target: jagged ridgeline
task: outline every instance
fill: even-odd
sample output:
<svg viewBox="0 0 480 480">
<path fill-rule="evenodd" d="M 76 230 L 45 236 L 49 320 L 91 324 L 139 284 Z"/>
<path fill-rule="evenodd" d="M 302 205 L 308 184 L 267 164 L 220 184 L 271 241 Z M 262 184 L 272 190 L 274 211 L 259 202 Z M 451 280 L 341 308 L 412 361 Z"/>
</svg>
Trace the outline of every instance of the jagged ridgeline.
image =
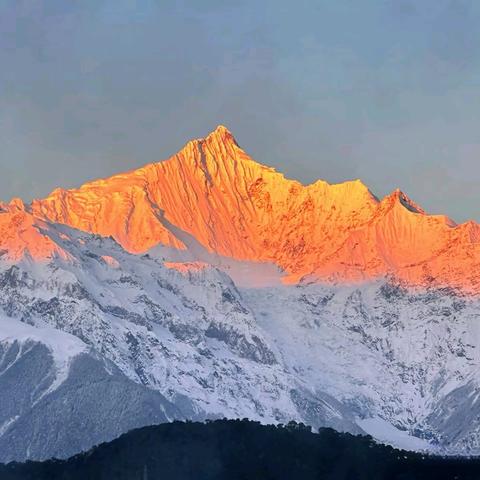
<svg viewBox="0 0 480 480">
<path fill-rule="evenodd" d="M 112 237 L 130 252 L 142 253 L 159 244 L 166 246 L 191 250 L 198 256 L 211 261 L 212 254 L 243 261 L 270 262 L 282 269 L 288 282 L 295 283 L 302 279 L 347 282 L 378 278 L 390 273 L 414 285 L 427 285 L 433 281 L 439 286 L 457 287 L 469 292 L 480 293 L 480 270 L 477 265 L 480 252 L 480 226 L 472 221 L 459 225 L 444 215 L 430 215 L 399 189 L 379 200 L 359 179 L 331 185 L 321 179 L 306 186 L 252 159 L 223 125 L 204 138 L 190 141 L 179 152 L 168 159 L 104 179 L 100 179 L 69 190 L 57 188 L 47 198 L 34 200 L 29 206 L 17 199 L 2 208 L 16 212 L 25 210 L 46 221 L 65 224 L 89 232 Z M 53 246 L 46 241 L 36 245 L 29 243 L 33 254 L 51 253 Z M 6 236 L 6 243 L 14 255 L 21 254 Z M 28 234 L 20 239 L 29 242 Z"/>
<path fill-rule="evenodd" d="M 134 430 L 109 443 L 102 444 L 88 452 L 63 461 L 54 460 L 41 463 L 33 462 L 0 466 L 0 479 L 5 480 L 149 480 L 157 479 L 180 480 L 318 480 L 322 479 L 329 480 L 477 480 L 480 475 L 480 459 L 430 457 L 422 454 L 403 451 L 374 443 L 371 437 L 342 434 L 330 429 L 320 429 L 318 434 L 312 433 L 310 427 L 292 422 L 286 426 L 263 426 L 258 423 L 245 420 L 218 420 L 206 424 L 177 422 Z"/>
</svg>

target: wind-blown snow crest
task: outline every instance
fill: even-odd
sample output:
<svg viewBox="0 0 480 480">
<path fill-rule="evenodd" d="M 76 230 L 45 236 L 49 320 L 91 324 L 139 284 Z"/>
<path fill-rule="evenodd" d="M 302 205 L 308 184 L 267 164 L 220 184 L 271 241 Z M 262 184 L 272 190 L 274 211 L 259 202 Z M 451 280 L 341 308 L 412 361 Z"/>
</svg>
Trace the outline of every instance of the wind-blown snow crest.
<svg viewBox="0 0 480 480">
<path fill-rule="evenodd" d="M 38 342 L 48 347 L 58 367 L 62 367 L 69 363 L 72 358 L 87 350 L 87 345 L 78 338 L 47 325 L 41 326 L 32 326 L 12 318 L 0 313 L 0 342 L 7 343 L 11 343 L 16 342 L 25 343 L 29 341 Z"/>
<path fill-rule="evenodd" d="M 53 358 L 55 366 L 55 378 L 49 387 L 36 401 L 55 390 L 68 378 L 69 371 L 72 359 L 87 350 L 87 345 L 79 338 L 38 322 L 36 326 L 29 325 L 0 313 L 0 343 L 6 345 L 10 345 L 14 343 L 20 343 L 20 348 L 16 358 L 4 367 L 0 375 L 6 370 L 12 367 L 20 356 L 24 354 L 24 349 L 33 343 L 38 343 L 46 346 L 49 350 Z"/>
</svg>

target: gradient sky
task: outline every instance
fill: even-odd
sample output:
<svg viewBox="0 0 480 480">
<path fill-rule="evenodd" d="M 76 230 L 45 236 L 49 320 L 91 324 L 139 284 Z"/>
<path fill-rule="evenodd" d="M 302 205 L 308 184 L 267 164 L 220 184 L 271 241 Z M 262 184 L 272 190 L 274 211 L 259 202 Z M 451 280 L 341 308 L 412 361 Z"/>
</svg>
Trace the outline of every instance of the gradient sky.
<svg viewBox="0 0 480 480">
<path fill-rule="evenodd" d="M 168 157 L 191 138 L 204 136 L 218 124 L 225 124 L 254 159 L 271 166 L 307 184 L 320 177 L 333 183 L 359 177 L 380 197 L 398 186 L 431 213 L 446 213 L 458 221 L 480 217 L 480 1 L 459 0 L 295 0 L 210 0 L 180 1 L 158 0 L 0 0 L 0 199 L 42 197 L 57 186 L 74 187 L 86 181 Z"/>
</svg>

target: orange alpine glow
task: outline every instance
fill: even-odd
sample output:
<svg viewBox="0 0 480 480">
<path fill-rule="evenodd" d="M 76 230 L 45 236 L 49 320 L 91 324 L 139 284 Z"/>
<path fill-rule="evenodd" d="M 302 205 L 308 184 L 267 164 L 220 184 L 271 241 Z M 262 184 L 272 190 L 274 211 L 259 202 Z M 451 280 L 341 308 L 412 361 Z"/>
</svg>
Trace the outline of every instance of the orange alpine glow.
<svg viewBox="0 0 480 480">
<path fill-rule="evenodd" d="M 25 247 L 32 248 L 32 256 L 59 253 L 32 225 L 33 218 L 65 224 L 81 230 L 115 238 L 126 250 L 136 253 L 143 252 L 158 244 L 185 249 L 185 235 L 192 237 L 208 251 L 235 259 L 277 263 L 286 273 L 285 282 L 295 283 L 301 280 L 358 282 L 391 274 L 413 285 L 435 285 L 458 287 L 470 292 L 480 291 L 480 226 L 473 222 L 457 225 L 445 216 L 429 215 L 399 190 L 379 201 L 359 179 L 334 185 L 321 180 L 306 186 L 254 161 L 237 143 L 231 133 L 222 125 L 205 138 L 191 141 L 177 154 L 167 160 L 106 179 L 97 180 L 72 190 L 56 189 L 46 199 L 32 201 L 29 214 L 21 205 L 11 204 L 3 207 L 7 214 L 0 215 L 0 228 L 3 235 L 0 245 L 18 256 Z"/>
</svg>

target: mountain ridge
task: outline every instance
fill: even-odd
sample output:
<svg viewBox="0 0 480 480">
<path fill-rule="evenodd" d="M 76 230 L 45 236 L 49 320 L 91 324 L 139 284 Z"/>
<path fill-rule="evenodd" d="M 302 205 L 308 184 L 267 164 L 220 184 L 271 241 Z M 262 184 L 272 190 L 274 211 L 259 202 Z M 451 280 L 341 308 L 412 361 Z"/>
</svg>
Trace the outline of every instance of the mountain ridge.
<svg viewBox="0 0 480 480">
<path fill-rule="evenodd" d="M 450 286 L 471 293 L 480 293 L 480 227 L 474 221 L 458 225 L 445 215 L 430 215 L 398 188 L 380 200 L 358 179 L 335 184 L 321 180 L 305 185 L 255 161 L 239 145 L 230 131 L 221 125 L 205 137 L 189 141 L 179 152 L 168 159 L 109 177 L 88 182 L 75 189 L 56 189 L 44 199 L 37 199 L 27 206 L 15 198 L 10 204 L 2 204 L 4 209 L 20 209 L 43 221 L 65 224 L 91 233 L 112 237 L 131 253 L 143 253 L 158 245 L 184 250 L 186 246 L 159 218 L 155 211 L 160 209 L 171 224 L 193 236 L 207 251 L 236 260 L 273 263 L 285 272 L 283 280 L 286 284 L 304 281 L 337 282 L 359 282 L 386 276 L 394 276 L 414 286 L 425 286 L 434 279 L 438 287 Z"/>
</svg>

